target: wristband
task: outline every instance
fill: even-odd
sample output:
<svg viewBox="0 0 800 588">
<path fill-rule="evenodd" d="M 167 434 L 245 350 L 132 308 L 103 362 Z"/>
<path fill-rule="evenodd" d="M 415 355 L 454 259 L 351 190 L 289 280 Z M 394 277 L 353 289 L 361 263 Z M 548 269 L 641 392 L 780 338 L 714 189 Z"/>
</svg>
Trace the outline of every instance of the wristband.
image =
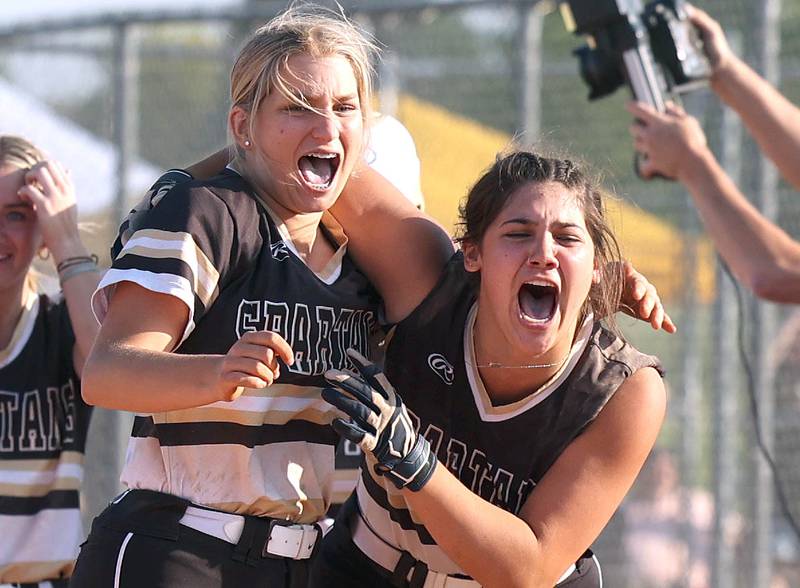
<svg viewBox="0 0 800 588">
<path fill-rule="evenodd" d="M 97 265 L 94 261 L 91 260 L 87 261 L 77 262 L 67 266 L 65 269 L 59 270 L 58 274 L 60 283 L 63 287 L 64 283 L 70 279 L 80 274 L 88 272 L 98 271 L 99 269 Z"/>
<path fill-rule="evenodd" d="M 94 254 L 83 256 L 76 256 L 67 258 L 58 263 L 56 267 L 57 272 L 61 273 L 64 270 L 72 266 L 84 263 L 92 263 L 97 266 L 98 261 L 98 257 Z"/>
</svg>

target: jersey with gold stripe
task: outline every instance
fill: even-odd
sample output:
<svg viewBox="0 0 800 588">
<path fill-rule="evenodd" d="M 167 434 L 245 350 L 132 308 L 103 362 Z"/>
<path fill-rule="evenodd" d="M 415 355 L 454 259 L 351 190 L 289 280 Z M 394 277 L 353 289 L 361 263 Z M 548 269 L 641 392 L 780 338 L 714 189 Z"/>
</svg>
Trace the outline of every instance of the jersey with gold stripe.
<svg viewBox="0 0 800 588">
<path fill-rule="evenodd" d="M 267 389 L 248 389 L 233 402 L 218 402 L 190 409 L 136 416 L 122 478 L 124 485 L 174 494 L 219 510 L 311 522 L 323 517 L 330 503 L 334 479 L 334 451 L 338 438 L 329 425 L 334 412 L 320 397 L 325 370 L 350 366 L 344 350 L 352 346 L 369 354 L 369 339 L 376 326 L 377 295 L 346 254 L 346 237 L 331 215 L 323 215 L 322 232 L 338 250 L 325 269 L 315 273 L 299 258 L 285 228 L 236 172 L 229 170 L 210 180 L 180 182 L 167 190 L 151 190 L 153 200 L 131 217 L 119 242 L 121 249 L 100 284 L 94 299 L 96 313 L 103 315 L 104 301 L 120 281 L 132 281 L 147 289 L 177 297 L 189 308 L 189 320 L 176 354 L 224 354 L 245 332 L 261 330 L 277 331 L 293 348 L 296 360 L 292 366 L 282 366 L 280 379 Z"/>
<path fill-rule="evenodd" d="M 0 534 L 0 583 L 34 582 L 70 576 L 83 533 L 79 509 L 79 490 L 83 475 L 83 457 L 91 408 L 82 401 L 79 381 L 73 366 L 74 337 L 65 302 L 42 295 L 30 294 L 10 342 L 0 353 Z"/>
<path fill-rule="evenodd" d="M 438 458 L 467 488 L 492 503 L 516 515 L 539 480 L 571 442 L 588 426 L 627 377 L 644 366 L 660 368 L 657 358 L 641 354 L 589 317 L 582 326 L 563 368 L 541 387 L 513 404 L 494 406 L 481 381 L 475 362 L 472 332 L 477 309 L 474 286 L 459 253 L 453 256 L 441 279 L 428 297 L 405 319 L 396 326 L 386 353 L 386 376 L 402 396 L 416 427 L 429 441 Z M 375 473 L 371 454 L 362 472 L 357 489 L 358 505 L 367 523 L 384 540 L 424 562 L 434 571 L 452 574 L 465 573 L 440 548 L 391 482 Z"/>
</svg>

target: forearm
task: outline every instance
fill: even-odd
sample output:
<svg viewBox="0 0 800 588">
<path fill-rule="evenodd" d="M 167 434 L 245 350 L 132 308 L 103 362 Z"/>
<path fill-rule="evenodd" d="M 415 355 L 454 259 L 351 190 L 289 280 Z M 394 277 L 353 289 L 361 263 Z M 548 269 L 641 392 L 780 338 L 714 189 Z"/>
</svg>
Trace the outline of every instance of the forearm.
<svg viewBox="0 0 800 588">
<path fill-rule="evenodd" d="M 440 462 L 428 483 L 418 492 L 404 491 L 405 498 L 417 517 L 423 522 L 440 547 L 468 574 L 483 586 L 507 588 L 519 586 L 552 588 L 560 575 L 558 571 L 546 569 L 538 541 L 531 527 L 520 518 L 482 499 L 464 486 Z"/>
<path fill-rule="evenodd" d="M 91 297 L 99 281 L 101 274 L 100 269 L 96 268 L 92 271 L 86 271 L 67 278 L 61 285 L 75 339 L 74 366 L 77 375 L 81 375 L 84 362 L 90 351 L 99 328 L 91 308 Z M 53 258 L 56 265 L 71 258 L 89 257 L 88 253 L 77 234 L 72 239 L 62 239 L 57 245 L 52 247 Z"/>
<path fill-rule="evenodd" d="M 210 383 L 217 382 L 220 363 L 223 356 L 213 355 L 188 355 L 148 350 L 129 345 L 113 345 L 97 344 L 88 357 L 84 370 L 82 386 L 83 397 L 88 403 L 111 409 L 150 413 L 184 409 L 202 406 L 220 400 L 219 394 Z"/>
<path fill-rule="evenodd" d="M 85 361 L 89 354 L 99 329 L 99 325 L 91 309 L 91 297 L 98 284 L 101 274 L 99 268 L 70 278 L 62 286 L 62 290 L 66 303 L 75 339 L 74 367 L 77 374 L 81 376 Z"/>
<path fill-rule="evenodd" d="M 800 302 L 800 246 L 779 227 L 768 220 L 747 200 L 708 151 L 698 155 L 680 179 L 688 189 L 707 230 L 720 254 L 736 276 L 759 296 L 781 302 Z"/>
<path fill-rule="evenodd" d="M 755 139 L 764 153 L 775 163 L 783 177 L 797 189 L 800 189 L 800 110 L 788 100 L 771 84 L 762 78 L 745 63 L 737 58 L 721 72 L 712 78 L 712 87 L 724 102 L 738 113 L 750 133 Z"/>
</svg>

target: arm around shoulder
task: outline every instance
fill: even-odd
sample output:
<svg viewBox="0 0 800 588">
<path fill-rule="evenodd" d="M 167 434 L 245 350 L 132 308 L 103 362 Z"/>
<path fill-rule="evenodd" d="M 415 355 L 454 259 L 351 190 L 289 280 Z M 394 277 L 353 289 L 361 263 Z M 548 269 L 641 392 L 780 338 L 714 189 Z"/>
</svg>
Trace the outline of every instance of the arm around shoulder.
<svg viewBox="0 0 800 588">
<path fill-rule="evenodd" d="M 454 252 L 454 247 L 446 231 L 434 220 L 413 206 L 403 194 L 377 172 L 365 166 L 349 179 L 346 187 L 332 211 L 344 228 L 349 240 L 348 248 L 354 260 L 376 287 L 383 298 L 388 319 L 393 322 L 400 320 L 409 314 L 428 294 L 437 282 L 446 263 Z"/>
</svg>

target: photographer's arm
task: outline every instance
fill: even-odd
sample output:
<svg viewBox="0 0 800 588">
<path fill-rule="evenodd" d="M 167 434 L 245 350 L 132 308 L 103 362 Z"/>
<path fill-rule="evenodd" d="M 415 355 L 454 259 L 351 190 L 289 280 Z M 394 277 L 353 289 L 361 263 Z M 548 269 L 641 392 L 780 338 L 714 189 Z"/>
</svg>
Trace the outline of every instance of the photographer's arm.
<svg viewBox="0 0 800 588">
<path fill-rule="evenodd" d="M 649 177 L 657 173 L 680 181 L 689 191 L 706 228 L 720 254 L 736 276 L 759 297 L 778 302 L 800 303 L 800 245 L 778 226 L 768 220 L 749 202 L 722 168 L 706 145 L 705 137 L 698 122 L 678 107 L 669 105 L 666 113 L 658 113 L 646 105 L 631 103 L 627 109 L 642 123 L 631 126 L 636 149 L 648 156 L 642 168 L 643 176 Z"/>
<path fill-rule="evenodd" d="M 760 76 L 732 52 L 727 42 L 723 31 L 719 24 L 705 12 L 695 7 L 690 7 L 690 18 L 702 35 L 705 47 L 713 68 L 711 83 L 712 88 L 726 104 L 739 114 L 743 122 L 762 150 L 775 164 L 784 178 L 797 189 L 800 189 L 800 110 L 788 100 L 773 86 Z"/>
</svg>

